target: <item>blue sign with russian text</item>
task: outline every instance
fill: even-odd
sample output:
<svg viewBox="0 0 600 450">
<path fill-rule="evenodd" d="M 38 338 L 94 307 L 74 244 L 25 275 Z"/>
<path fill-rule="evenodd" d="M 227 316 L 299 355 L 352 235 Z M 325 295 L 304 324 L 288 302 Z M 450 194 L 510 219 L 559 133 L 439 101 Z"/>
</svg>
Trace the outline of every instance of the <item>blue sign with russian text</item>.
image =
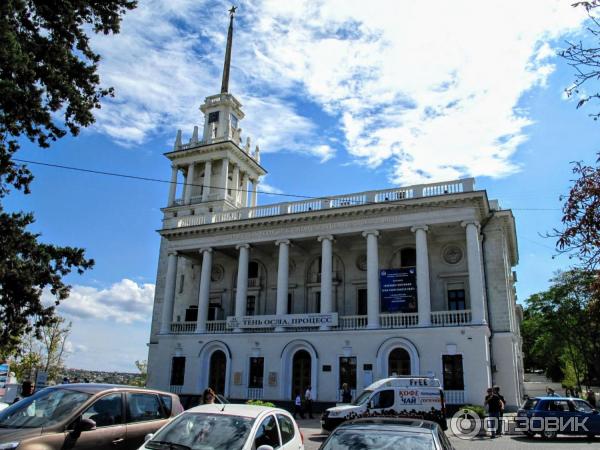
<svg viewBox="0 0 600 450">
<path fill-rule="evenodd" d="M 397 312 L 412 313 L 417 312 L 417 299 L 416 268 L 401 268 L 399 269 L 392 269 L 380 270 L 380 290 L 381 312 Z"/>
</svg>

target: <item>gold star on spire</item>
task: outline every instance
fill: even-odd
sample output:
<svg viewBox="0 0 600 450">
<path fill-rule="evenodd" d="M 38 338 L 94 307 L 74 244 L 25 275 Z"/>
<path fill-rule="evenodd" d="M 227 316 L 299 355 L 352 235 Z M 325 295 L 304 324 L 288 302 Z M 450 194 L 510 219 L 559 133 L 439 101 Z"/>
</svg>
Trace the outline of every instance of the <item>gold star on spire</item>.
<svg viewBox="0 0 600 450">
<path fill-rule="evenodd" d="M 229 10 L 230 16 L 233 16 L 235 13 L 237 9 L 237 7 L 232 5 L 231 9 Z"/>
</svg>

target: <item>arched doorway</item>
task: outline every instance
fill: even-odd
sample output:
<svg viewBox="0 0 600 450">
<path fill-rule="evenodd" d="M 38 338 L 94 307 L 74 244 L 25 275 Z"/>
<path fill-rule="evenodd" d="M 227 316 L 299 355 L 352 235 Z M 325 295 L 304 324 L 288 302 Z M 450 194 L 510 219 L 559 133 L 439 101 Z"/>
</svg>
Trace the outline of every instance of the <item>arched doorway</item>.
<svg viewBox="0 0 600 450">
<path fill-rule="evenodd" d="M 225 393 L 225 383 L 226 377 L 227 361 L 225 353 L 220 350 L 215 350 L 210 357 L 209 372 L 209 385 L 216 393 L 223 394 Z"/>
<path fill-rule="evenodd" d="M 411 360 L 410 355 L 406 349 L 402 348 L 394 348 L 390 353 L 388 359 L 388 376 L 411 375 Z"/>
<path fill-rule="evenodd" d="M 297 392 L 303 397 L 305 389 L 311 384 L 311 356 L 307 350 L 299 350 L 293 355 L 292 370 L 292 378 L 290 398 L 294 399 Z"/>
</svg>

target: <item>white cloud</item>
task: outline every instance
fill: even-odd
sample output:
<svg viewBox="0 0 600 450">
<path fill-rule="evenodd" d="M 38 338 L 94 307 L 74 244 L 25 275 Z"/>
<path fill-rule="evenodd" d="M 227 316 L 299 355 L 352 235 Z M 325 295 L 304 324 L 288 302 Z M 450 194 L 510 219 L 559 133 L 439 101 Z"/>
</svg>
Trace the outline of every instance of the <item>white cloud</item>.
<svg viewBox="0 0 600 450">
<path fill-rule="evenodd" d="M 72 287 L 69 297 L 58 306 L 58 313 L 78 319 L 97 319 L 129 324 L 135 322 L 147 322 L 151 318 L 154 295 L 155 284 L 140 284 L 128 279 L 123 279 L 106 289 L 99 289 L 95 287 L 76 285 Z M 46 290 L 43 296 L 44 301 L 48 304 L 53 303 L 53 296 Z"/>
<path fill-rule="evenodd" d="M 372 1 L 367 8 L 362 0 L 288 1 L 265 0 L 241 3 L 235 33 L 231 91 L 246 105 L 247 117 L 241 126 L 252 135 L 264 151 L 293 151 L 309 154 L 324 162 L 336 154 L 329 145 L 336 137 L 322 127 L 319 120 L 300 113 L 309 104 L 336 119 L 350 157 L 373 168 L 388 160 L 391 180 L 401 183 L 484 175 L 500 178 L 519 169 L 513 158 L 518 146 L 527 139 L 526 127 L 533 122 L 527 111 L 518 109 L 520 97 L 532 87 L 543 86 L 552 70 L 552 41 L 579 27 L 585 15 L 562 0 L 515 0 L 474 5 L 472 1 L 435 2 L 409 1 Z M 124 143 L 141 143 L 154 133 L 179 127 L 189 130 L 201 120 L 197 108 L 203 97 L 218 91 L 226 28 L 225 5 L 189 1 L 163 2 L 148 0 L 125 18 L 121 36 L 94 39 L 104 59 L 101 68 L 104 83 L 116 86 L 118 100 L 108 103 L 99 116 L 99 129 Z"/>
</svg>

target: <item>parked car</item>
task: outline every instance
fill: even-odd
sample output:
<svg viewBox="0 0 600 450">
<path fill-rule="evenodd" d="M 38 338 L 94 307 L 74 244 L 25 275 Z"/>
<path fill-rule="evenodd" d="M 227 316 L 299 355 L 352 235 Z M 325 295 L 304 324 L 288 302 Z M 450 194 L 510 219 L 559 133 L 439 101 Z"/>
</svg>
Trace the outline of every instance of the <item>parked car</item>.
<svg viewBox="0 0 600 450">
<path fill-rule="evenodd" d="M 371 384 L 350 404 L 346 404 L 327 409 L 321 416 L 321 428 L 326 432 L 332 431 L 337 426 L 345 421 L 364 416 L 373 415 L 388 415 L 401 416 L 405 415 L 410 418 L 417 417 L 438 422 L 442 428 L 446 429 L 444 394 L 438 379 L 428 377 L 400 376 L 381 379 Z"/>
<path fill-rule="evenodd" d="M 445 434 L 440 425 L 434 422 L 425 420 L 396 418 L 374 418 L 357 419 L 343 423 L 332 432 L 319 448 L 319 450 L 343 450 L 362 449 L 367 450 L 384 449 L 439 450 L 453 450 L 454 448 Z"/>
<path fill-rule="evenodd" d="M 64 384 L 43 389 L 31 396 L 21 400 L 0 412 L 0 449 L 14 449 L 25 450 L 34 449 L 57 450 L 74 448 L 78 450 L 106 450 L 110 449 L 129 450 L 137 449 L 143 442 L 146 435 L 155 431 L 183 410 L 178 398 L 175 394 L 147 389 L 125 386 L 98 384 Z"/>
<path fill-rule="evenodd" d="M 592 437 L 600 434 L 600 415 L 597 409 L 593 408 L 587 401 L 578 398 L 562 397 L 534 397 L 526 400 L 522 407 L 517 411 L 516 423 L 529 438 L 539 434 L 544 438 L 555 438 L 558 434 L 585 435 Z M 582 423 L 585 428 L 577 425 Z"/>
<path fill-rule="evenodd" d="M 287 411 L 277 408 L 239 404 L 208 404 L 198 406 L 184 412 L 153 435 L 147 436 L 148 440 L 139 450 L 160 450 L 183 449 L 198 450 L 202 449 L 221 450 L 304 450 L 303 437 L 295 421 Z"/>
<path fill-rule="evenodd" d="M 4 402 L 0 402 L 0 411 L 1 411 L 5 409 L 10 406 L 9 404 Z"/>
</svg>

